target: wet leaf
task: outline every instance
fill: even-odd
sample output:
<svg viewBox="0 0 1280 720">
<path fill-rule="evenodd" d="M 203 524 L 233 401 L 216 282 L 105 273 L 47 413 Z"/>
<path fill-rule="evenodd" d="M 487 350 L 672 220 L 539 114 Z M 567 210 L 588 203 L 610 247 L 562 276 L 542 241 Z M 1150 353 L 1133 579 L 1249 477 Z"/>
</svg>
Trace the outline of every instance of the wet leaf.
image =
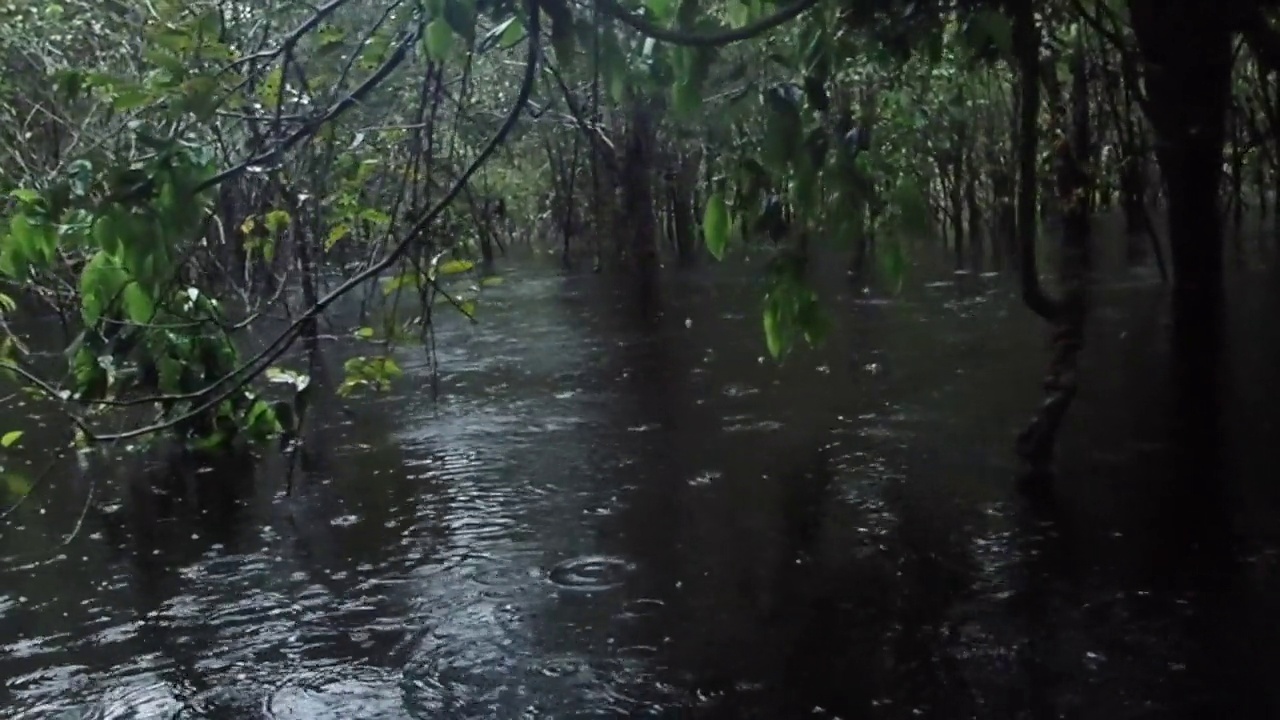
<svg viewBox="0 0 1280 720">
<path fill-rule="evenodd" d="M 2 483 L 8 495 L 13 498 L 22 498 L 29 494 L 34 488 L 32 481 L 25 476 L 17 473 L 5 473 L 2 478 Z"/>
<path fill-rule="evenodd" d="M 135 280 L 127 284 L 122 293 L 122 299 L 125 310 L 131 322 L 141 325 L 150 323 L 155 315 L 155 306 L 150 296 Z"/>
<path fill-rule="evenodd" d="M 277 209 L 269 212 L 263 218 L 264 224 L 270 233 L 277 233 L 287 228 L 291 223 L 291 217 L 287 211 Z"/>
<path fill-rule="evenodd" d="M 475 262 L 468 260 L 452 260 L 441 263 L 437 268 L 438 275 L 454 275 L 464 273 L 470 271 L 475 267 Z"/>
<path fill-rule="evenodd" d="M 704 239 L 709 253 L 718 260 L 723 259 L 727 244 L 730 224 L 725 199 L 721 193 L 715 193 L 708 199 L 703 220 L 703 229 Z"/>
<path fill-rule="evenodd" d="M 331 228 L 325 240 L 324 247 L 326 251 L 330 250 L 339 242 L 350 234 L 350 229 L 348 225 L 341 223 Z"/>
<path fill-rule="evenodd" d="M 390 215 L 374 208 L 366 208 L 360 212 L 360 218 L 369 222 L 375 225 L 389 225 L 391 221 Z"/>
<path fill-rule="evenodd" d="M 448 57 L 453 48 L 455 38 L 453 30 L 444 18 L 438 18 L 428 24 L 424 38 L 424 42 L 428 57 L 437 62 L 442 62 Z"/>
<path fill-rule="evenodd" d="M 519 41 L 525 34 L 523 23 L 516 16 L 512 16 L 495 26 L 484 35 L 477 45 L 477 52 L 486 52 L 496 47 L 509 47 Z"/>
<path fill-rule="evenodd" d="M 763 326 L 767 348 L 771 356 L 776 360 L 782 357 L 784 345 L 779 320 L 779 315 L 777 303 L 771 302 L 766 302 L 762 315 Z"/>
</svg>

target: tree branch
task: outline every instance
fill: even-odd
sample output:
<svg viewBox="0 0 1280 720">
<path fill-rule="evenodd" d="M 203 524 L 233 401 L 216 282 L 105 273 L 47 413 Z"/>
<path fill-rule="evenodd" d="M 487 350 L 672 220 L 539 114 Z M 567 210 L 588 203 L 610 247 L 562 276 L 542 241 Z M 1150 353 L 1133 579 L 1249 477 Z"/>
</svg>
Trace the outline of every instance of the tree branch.
<svg viewBox="0 0 1280 720">
<path fill-rule="evenodd" d="M 741 27 L 713 33 L 695 33 L 684 30 L 660 26 L 639 16 L 623 7 L 617 0 L 596 0 L 597 7 L 608 15 L 643 35 L 665 42 L 688 47 L 713 47 L 727 45 L 759 36 L 799 16 L 814 7 L 818 0 L 799 0 L 772 15 L 757 20 Z"/>
</svg>

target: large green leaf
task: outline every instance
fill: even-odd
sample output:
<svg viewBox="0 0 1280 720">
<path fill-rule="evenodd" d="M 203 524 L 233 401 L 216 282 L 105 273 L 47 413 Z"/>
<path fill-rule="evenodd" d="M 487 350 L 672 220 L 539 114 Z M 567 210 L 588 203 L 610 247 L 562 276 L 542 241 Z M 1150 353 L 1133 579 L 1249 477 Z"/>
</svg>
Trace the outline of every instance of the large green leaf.
<svg viewBox="0 0 1280 720">
<path fill-rule="evenodd" d="M 425 31 L 424 42 L 428 57 L 436 62 L 442 62 L 447 59 L 454 46 L 454 31 L 444 19 L 436 19 L 429 23 Z"/>
<path fill-rule="evenodd" d="M 730 221 L 725 199 L 722 193 L 716 192 L 708 199 L 703 220 L 703 232 L 706 245 L 710 254 L 718 260 L 723 258 L 728 240 Z"/>
<path fill-rule="evenodd" d="M 129 280 L 129 275 L 116 260 L 104 251 L 99 251 L 86 264 L 81 273 L 80 284 L 82 317 L 87 325 L 93 326 L 119 297 Z"/>
</svg>

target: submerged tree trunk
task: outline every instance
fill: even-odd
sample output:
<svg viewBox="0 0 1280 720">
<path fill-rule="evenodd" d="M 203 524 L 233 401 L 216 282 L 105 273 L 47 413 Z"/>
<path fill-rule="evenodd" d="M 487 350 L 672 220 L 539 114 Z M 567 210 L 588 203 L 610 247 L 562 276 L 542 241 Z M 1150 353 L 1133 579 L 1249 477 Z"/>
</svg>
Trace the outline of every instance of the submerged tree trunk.
<svg viewBox="0 0 1280 720">
<path fill-rule="evenodd" d="M 1175 4 L 1159 0 L 1130 0 L 1129 5 L 1134 31 L 1145 57 L 1144 82 L 1148 98 L 1147 114 L 1156 134 L 1156 153 L 1168 192 L 1169 239 L 1173 271 L 1173 317 L 1178 336 L 1213 341 L 1220 325 L 1223 288 L 1223 232 L 1218 197 L 1225 138 L 1225 120 L 1233 61 L 1232 32 L 1228 23 L 1235 3 L 1218 0 L 1184 0 Z"/>
<path fill-rule="evenodd" d="M 1003 269 L 1006 260 L 1016 268 L 1017 240 L 1016 205 L 1014 201 L 1014 176 L 1005 166 L 998 165 L 994 169 L 991 184 L 994 201 L 994 224 L 991 241 L 993 252 L 992 256 L 997 269 Z"/>
<path fill-rule="evenodd" d="M 983 218 L 977 192 L 977 183 L 978 171 L 976 158 L 970 155 L 967 162 L 965 188 L 965 204 L 967 212 L 968 235 L 970 244 L 971 256 L 971 266 L 976 271 L 981 272 L 985 264 L 984 240 L 982 232 Z"/>
<path fill-rule="evenodd" d="M 1037 193 L 1037 158 L 1039 142 L 1039 120 L 1041 101 L 1039 69 L 1040 33 L 1030 6 L 1022 3 L 1014 3 L 1014 42 L 1018 68 L 1019 121 L 1017 154 L 1018 174 L 1015 217 L 1015 235 L 1017 242 L 1017 259 L 1022 298 L 1031 310 L 1051 323 L 1057 315 L 1057 306 L 1044 292 L 1039 279 L 1036 257 L 1036 239 L 1038 220 Z"/>
<path fill-rule="evenodd" d="M 1053 325 L 1054 352 L 1044 382 L 1045 400 L 1027 428 L 1017 437 L 1016 450 L 1028 467 L 1029 476 L 1040 476 L 1048 470 L 1061 423 L 1078 390 L 1078 357 L 1082 348 L 1087 304 L 1090 228 L 1087 198 L 1090 192 L 1087 154 L 1091 145 L 1087 64 L 1083 39 L 1077 39 L 1072 65 L 1070 136 L 1062 138 L 1055 147 L 1058 204 L 1063 215 L 1060 275 L 1064 294 L 1062 301 L 1051 300 L 1040 288 L 1035 259 L 1035 168 L 1039 106 L 1038 62 L 1040 38 L 1030 6 L 1026 6 L 1015 15 L 1015 45 L 1019 60 L 1021 104 L 1019 161 L 1021 173 L 1019 192 L 1020 273 L 1024 298 L 1030 308 Z"/>
<path fill-rule="evenodd" d="M 622 227 L 618 229 L 630 242 L 629 252 L 633 265 L 639 276 L 642 299 L 647 307 L 654 287 L 658 265 L 655 210 L 652 185 L 653 145 L 653 131 L 650 111 L 638 100 L 630 114 L 630 130 L 621 171 L 621 187 L 623 195 Z"/>
</svg>

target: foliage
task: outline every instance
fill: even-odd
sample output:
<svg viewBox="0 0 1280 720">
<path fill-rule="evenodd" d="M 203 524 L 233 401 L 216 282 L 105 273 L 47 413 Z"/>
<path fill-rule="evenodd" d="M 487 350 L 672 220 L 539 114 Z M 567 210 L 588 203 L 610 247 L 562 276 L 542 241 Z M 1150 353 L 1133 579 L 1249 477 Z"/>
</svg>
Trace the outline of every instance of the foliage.
<svg viewBox="0 0 1280 720">
<path fill-rule="evenodd" d="M 808 283 L 814 248 L 826 243 L 853 250 L 855 273 L 867 255 L 894 288 L 945 230 L 958 269 L 981 259 L 1012 261 L 1016 66 L 1012 2 L 967 0 L 956 5 L 892 0 L 597 1 L 588 7 L 557 0 L 450 0 L 243 4 L 232 0 L 33 3 L 25 0 L 0 7 L 0 54 L 9 70 L 0 80 L 0 278 L 0 319 L 15 311 L 17 296 L 45 306 L 67 321 L 66 372 L 61 381 L 35 368 L 5 324 L 0 366 L 63 405 L 86 440 L 99 441 L 170 430 L 199 447 L 255 440 L 294 430 L 310 378 L 280 366 L 295 340 L 317 336 L 316 318 L 334 303 L 360 298 L 362 320 L 349 334 L 373 350 L 347 361 L 339 393 L 385 389 L 402 373 L 394 358 L 398 345 L 416 342 L 431 353 L 437 301 L 474 320 L 483 289 L 501 281 L 490 273 L 495 246 L 560 244 L 564 261 L 585 248 L 600 264 L 644 264 L 666 238 L 684 260 L 702 251 L 719 261 L 745 249 L 769 254 L 761 320 L 765 346 L 776 359 L 824 334 L 821 304 Z M 1049 94 L 1040 126 L 1059 128 L 1068 43 L 1089 35 L 1101 81 L 1094 90 L 1101 143 L 1118 148 L 1127 168 L 1148 154 L 1132 32 L 1116 0 L 1054 0 L 1032 17 L 1045 36 L 1036 71 Z M 1258 109 L 1237 136 L 1241 165 L 1274 174 L 1274 155 L 1244 138 L 1269 136 L 1280 100 L 1242 79 L 1239 105 Z M 113 434 L 100 428 L 130 407 L 155 410 L 150 421 Z M 250 335 L 274 314 L 292 320 L 253 353 Z"/>
</svg>

